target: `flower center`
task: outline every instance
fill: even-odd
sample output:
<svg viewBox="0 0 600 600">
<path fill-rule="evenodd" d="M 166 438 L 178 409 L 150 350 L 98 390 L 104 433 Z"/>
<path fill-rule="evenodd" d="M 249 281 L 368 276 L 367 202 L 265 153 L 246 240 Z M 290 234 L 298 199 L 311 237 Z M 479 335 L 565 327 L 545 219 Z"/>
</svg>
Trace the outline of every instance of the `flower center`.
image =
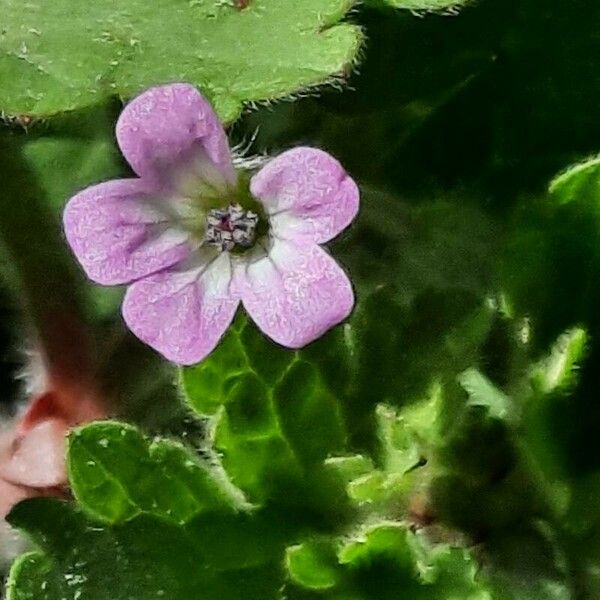
<svg viewBox="0 0 600 600">
<path fill-rule="evenodd" d="M 255 241 L 259 222 L 258 214 L 250 210 L 246 210 L 236 201 L 223 208 L 215 208 L 208 211 L 206 223 L 205 243 L 217 247 L 222 251 L 239 251 L 252 247 Z"/>
</svg>

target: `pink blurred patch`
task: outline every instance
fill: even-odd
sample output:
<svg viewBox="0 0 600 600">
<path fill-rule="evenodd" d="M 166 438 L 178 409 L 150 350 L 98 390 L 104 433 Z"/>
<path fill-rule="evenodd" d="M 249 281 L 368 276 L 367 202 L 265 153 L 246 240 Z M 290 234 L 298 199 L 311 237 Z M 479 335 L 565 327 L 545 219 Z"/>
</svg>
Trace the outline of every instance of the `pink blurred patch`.
<svg viewBox="0 0 600 600">
<path fill-rule="evenodd" d="M 67 436 L 71 428 L 79 424 L 108 416 L 106 412 L 99 401 L 92 395 L 81 390 L 77 393 L 71 386 L 63 386 L 61 392 L 55 391 L 44 393 L 32 399 L 24 414 L 8 429 L 0 435 L 0 516 L 4 517 L 16 503 L 27 498 L 39 496 L 51 496 L 64 497 L 68 495 L 65 453 Z"/>
</svg>

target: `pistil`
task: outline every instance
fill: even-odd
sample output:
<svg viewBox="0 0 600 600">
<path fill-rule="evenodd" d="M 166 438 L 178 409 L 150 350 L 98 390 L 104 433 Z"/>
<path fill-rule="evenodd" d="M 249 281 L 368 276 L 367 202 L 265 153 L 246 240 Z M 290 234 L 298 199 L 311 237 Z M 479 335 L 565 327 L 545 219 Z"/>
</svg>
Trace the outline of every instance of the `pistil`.
<svg viewBox="0 0 600 600">
<path fill-rule="evenodd" d="M 259 220 L 258 215 L 252 211 L 246 210 L 238 203 L 231 203 L 223 208 L 212 209 L 207 213 L 205 243 L 218 247 L 222 251 L 230 251 L 243 250 L 253 246 L 256 238 L 256 231 Z"/>
</svg>

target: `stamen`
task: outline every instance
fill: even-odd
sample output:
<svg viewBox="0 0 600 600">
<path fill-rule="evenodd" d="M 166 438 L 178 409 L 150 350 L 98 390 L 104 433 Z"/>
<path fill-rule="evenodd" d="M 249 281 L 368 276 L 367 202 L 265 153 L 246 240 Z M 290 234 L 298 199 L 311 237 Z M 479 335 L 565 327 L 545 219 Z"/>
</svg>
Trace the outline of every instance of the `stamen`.
<svg viewBox="0 0 600 600">
<path fill-rule="evenodd" d="M 216 246 L 222 251 L 232 251 L 236 249 L 245 249 L 254 245 L 256 233 L 256 228 L 259 220 L 257 214 L 249 210 L 244 210 L 239 203 L 231 203 L 226 208 L 212 209 L 208 212 L 205 242 L 210 245 Z"/>
</svg>

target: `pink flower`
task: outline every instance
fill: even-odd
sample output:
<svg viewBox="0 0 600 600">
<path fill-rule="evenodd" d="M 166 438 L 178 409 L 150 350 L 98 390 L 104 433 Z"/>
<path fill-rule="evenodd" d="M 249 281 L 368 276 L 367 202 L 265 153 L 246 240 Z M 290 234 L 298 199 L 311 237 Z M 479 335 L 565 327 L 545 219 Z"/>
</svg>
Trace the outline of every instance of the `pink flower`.
<svg viewBox="0 0 600 600">
<path fill-rule="evenodd" d="M 207 356 L 214 348 L 232 320 L 240 302 L 261 330 L 276 342 L 293 349 L 304 346 L 347 317 L 355 303 L 351 284 L 343 270 L 320 245 L 332 239 L 350 224 L 359 209 L 358 187 L 335 159 L 323 151 L 306 147 L 294 148 L 274 158 L 253 176 L 234 168 L 226 134 L 211 106 L 191 84 L 172 84 L 150 89 L 125 106 L 116 127 L 118 146 L 139 178 L 109 181 L 88 188 L 70 199 L 63 216 L 67 240 L 90 279 L 105 285 L 130 284 L 122 308 L 124 319 L 135 335 L 175 363 L 192 365 Z"/>
</svg>

